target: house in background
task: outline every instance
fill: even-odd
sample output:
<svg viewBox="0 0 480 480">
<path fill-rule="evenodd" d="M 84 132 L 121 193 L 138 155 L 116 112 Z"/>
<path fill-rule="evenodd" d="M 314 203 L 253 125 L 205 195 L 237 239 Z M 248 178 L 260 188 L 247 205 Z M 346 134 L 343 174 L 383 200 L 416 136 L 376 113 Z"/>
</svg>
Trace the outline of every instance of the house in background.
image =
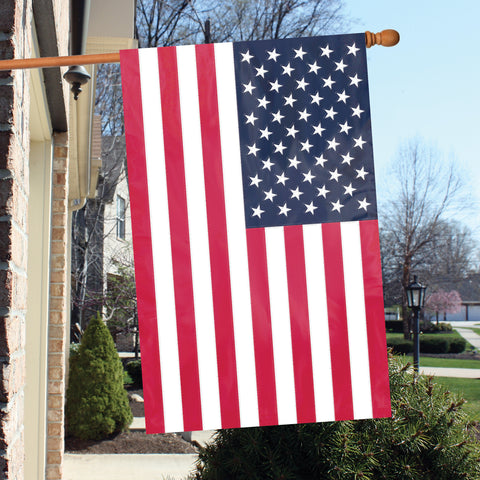
<svg viewBox="0 0 480 480">
<path fill-rule="evenodd" d="M 95 72 L 94 66 L 85 66 L 93 79 L 84 86 L 77 102 L 73 98 L 69 86 L 63 79 L 66 67 L 0 72 L 0 479 L 61 479 L 64 447 L 64 403 L 69 340 L 70 232 L 72 215 L 95 191 L 97 160 L 91 155 Z M 0 59 L 58 56 L 80 53 L 110 52 L 134 46 L 134 0 L 73 0 L 69 2 L 58 0 L 1 0 L 0 5 Z"/>
</svg>

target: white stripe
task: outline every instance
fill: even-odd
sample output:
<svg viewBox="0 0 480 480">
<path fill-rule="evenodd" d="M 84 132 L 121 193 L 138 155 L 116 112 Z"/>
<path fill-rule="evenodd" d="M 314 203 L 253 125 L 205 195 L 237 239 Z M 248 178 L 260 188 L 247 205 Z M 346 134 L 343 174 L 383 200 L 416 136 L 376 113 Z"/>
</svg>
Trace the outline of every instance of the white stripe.
<svg viewBox="0 0 480 480">
<path fill-rule="evenodd" d="M 316 417 L 317 421 L 330 421 L 335 420 L 334 402 L 332 376 L 328 318 L 323 250 L 322 224 L 317 224 L 303 225 L 307 289 L 313 373 Z"/>
<path fill-rule="evenodd" d="M 248 263 L 241 166 L 234 67 L 233 58 L 233 45 L 229 43 L 215 44 L 215 58 L 217 77 L 217 87 L 221 142 L 228 243 L 232 294 L 233 317 L 241 427 L 257 426 L 259 422 L 255 363 Z"/>
<path fill-rule="evenodd" d="M 166 175 L 164 157 L 163 130 L 161 109 L 157 49 L 145 49 L 139 51 L 139 61 L 141 82 L 143 117 L 149 198 L 151 218 L 150 217 L 157 309 L 159 346 L 165 426 L 166 431 L 183 431 L 183 418 L 177 333 L 170 237 Z"/>
<path fill-rule="evenodd" d="M 177 58 L 185 170 L 192 271 L 199 370 L 199 374 L 203 424 L 205 430 L 217 428 L 221 425 L 220 403 L 215 335 L 215 327 L 211 278 L 209 245 L 203 161 L 195 50 L 194 46 L 177 47 Z"/>
<path fill-rule="evenodd" d="M 350 361 L 354 416 L 356 419 L 373 417 L 372 406 L 368 349 L 368 341 L 366 323 L 361 244 L 359 222 L 341 223 L 342 248 L 343 252 L 344 276 Z"/>
<path fill-rule="evenodd" d="M 284 424 L 297 423 L 294 374 L 289 303 L 288 287 L 284 233 L 283 227 L 273 227 L 265 229 L 269 288 L 271 315 L 273 350 L 274 355 L 276 390 L 278 414 L 278 424 Z"/>
</svg>

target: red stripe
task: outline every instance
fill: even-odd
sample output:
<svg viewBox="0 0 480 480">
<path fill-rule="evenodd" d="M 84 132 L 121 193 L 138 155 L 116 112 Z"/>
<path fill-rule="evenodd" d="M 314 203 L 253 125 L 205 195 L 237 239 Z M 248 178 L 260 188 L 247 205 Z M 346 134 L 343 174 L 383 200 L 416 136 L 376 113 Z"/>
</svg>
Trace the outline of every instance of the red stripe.
<svg viewBox="0 0 480 480">
<path fill-rule="evenodd" d="M 265 233 L 264 229 L 247 229 L 247 242 L 251 303 L 256 370 L 257 391 L 259 412 L 259 426 L 272 425 L 278 425 L 278 419 L 274 362 L 269 291 Z"/>
<path fill-rule="evenodd" d="M 391 407 L 388 369 L 388 361 L 386 351 L 386 339 L 384 317 L 384 310 L 382 280 L 378 224 L 376 220 L 360 222 L 360 232 L 362 248 L 362 255 L 366 313 L 371 387 L 373 416 L 374 418 L 391 416 Z"/>
<path fill-rule="evenodd" d="M 137 304 L 140 329 L 140 340 L 142 347 L 142 373 L 144 378 L 149 380 L 144 382 L 144 395 L 147 433 L 165 432 L 161 378 L 160 360 L 158 348 L 158 338 L 156 305 L 149 204 L 141 91 L 138 51 L 134 50 L 121 51 L 122 83 L 124 94 L 124 109 L 126 132 L 126 143 L 129 177 L 130 203 L 132 215 L 132 229 L 134 253 L 136 283 L 138 295 Z"/>
<path fill-rule="evenodd" d="M 200 116 L 204 165 L 204 173 L 209 241 L 213 302 L 216 336 L 216 342 L 222 427 L 227 428 L 240 427 L 240 420 L 233 319 L 229 264 L 229 258 L 223 178 L 219 118 L 217 98 L 214 45 L 196 45 L 196 53 Z"/>
<path fill-rule="evenodd" d="M 176 311 L 184 425 L 184 431 L 202 430 L 201 403 L 197 351 L 194 304 L 186 192 L 180 107 L 176 51 L 174 47 L 158 49 L 159 71 L 167 185 L 172 252 L 172 260 Z"/>
<path fill-rule="evenodd" d="M 336 420 L 345 420 L 354 418 L 352 394 L 349 350 L 345 293 L 343 267 L 343 260 L 340 223 L 328 223 L 322 225 L 325 272 L 330 343 L 335 416 Z"/>
<path fill-rule="evenodd" d="M 297 421 L 301 423 L 316 422 L 311 345 L 308 305 L 303 233 L 303 229 L 301 225 L 284 227 L 287 274 L 291 326 L 292 346 L 297 414 Z"/>
</svg>

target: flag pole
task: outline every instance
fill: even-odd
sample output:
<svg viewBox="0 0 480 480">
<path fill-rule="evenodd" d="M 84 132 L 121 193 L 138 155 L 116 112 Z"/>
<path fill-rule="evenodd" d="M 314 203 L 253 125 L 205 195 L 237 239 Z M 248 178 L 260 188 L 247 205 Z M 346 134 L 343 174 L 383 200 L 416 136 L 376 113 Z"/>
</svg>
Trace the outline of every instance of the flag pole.
<svg viewBox="0 0 480 480">
<path fill-rule="evenodd" d="M 107 63 L 120 63 L 120 52 L 112 53 L 78 55 L 70 56 L 46 57 L 23 59 L 0 60 L 0 71 L 19 69 L 42 68 L 48 68 L 66 66 L 85 65 Z M 399 42 L 400 36 L 396 30 L 387 29 L 377 33 L 365 32 L 366 43 L 367 49 L 374 45 L 393 46 Z"/>
</svg>

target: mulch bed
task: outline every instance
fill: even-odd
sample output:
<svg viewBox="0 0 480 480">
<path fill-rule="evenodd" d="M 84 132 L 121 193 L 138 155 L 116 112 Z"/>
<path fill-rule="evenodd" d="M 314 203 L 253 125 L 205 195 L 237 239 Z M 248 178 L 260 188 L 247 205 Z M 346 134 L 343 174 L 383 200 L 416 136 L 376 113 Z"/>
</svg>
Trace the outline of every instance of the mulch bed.
<svg viewBox="0 0 480 480">
<path fill-rule="evenodd" d="M 139 454 L 193 454 L 198 453 L 198 449 L 189 442 L 184 440 L 180 435 L 174 433 L 162 434 L 151 434 L 147 435 L 144 431 L 130 431 L 111 436 L 104 440 L 98 441 L 86 440 L 82 440 L 72 437 L 65 438 L 65 449 L 66 453 L 88 454 L 136 453 Z M 134 417 L 144 417 L 144 404 L 140 402 L 131 401 L 130 406 Z M 129 390 L 129 394 L 137 394 L 143 397 L 143 390 Z"/>
</svg>

